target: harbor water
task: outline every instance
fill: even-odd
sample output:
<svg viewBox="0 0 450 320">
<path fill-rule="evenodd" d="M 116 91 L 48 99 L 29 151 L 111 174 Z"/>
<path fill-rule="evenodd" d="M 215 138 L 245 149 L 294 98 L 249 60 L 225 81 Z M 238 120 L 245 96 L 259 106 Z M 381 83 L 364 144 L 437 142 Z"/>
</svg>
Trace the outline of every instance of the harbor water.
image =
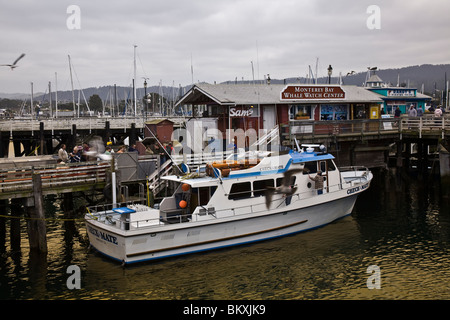
<svg viewBox="0 0 450 320">
<path fill-rule="evenodd" d="M 324 227 L 287 237 L 254 244 L 123 267 L 119 264 L 106 259 L 88 248 L 85 225 L 82 221 L 60 220 L 66 217 L 62 209 L 62 200 L 48 197 L 45 204 L 47 227 L 48 255 L 30 255 L 25 220 L 20 220 L 21 234 L 20 247 L 11 247 L 10 223 L 12 219 L 6 218 L 0 247 L 0 300 L 60 300 L 64 299 L 85 300 L 109 299 L 128 300 L 291 300 L 400 299 L 413 300 L 450 299 L 450 214 L 449 199 L 444 193 L 438 176 L 419 176 L 415 174 L 382 169 L 374 171 L 374 179 L 369 190 L 360 195 L 351 215 Z M 74 197 L 74 208 L 85 206 L 84 199 Z"/>
</svg>

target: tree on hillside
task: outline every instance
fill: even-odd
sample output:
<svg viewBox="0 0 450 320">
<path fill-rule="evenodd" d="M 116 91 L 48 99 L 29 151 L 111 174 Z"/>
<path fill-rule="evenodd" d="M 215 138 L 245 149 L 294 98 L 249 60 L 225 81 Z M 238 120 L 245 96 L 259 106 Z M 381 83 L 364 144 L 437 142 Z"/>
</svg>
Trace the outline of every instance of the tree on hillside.
<svg viewBox="0 0 450 320">
<path fill-rule="evenodd" d="M 103 111 L 103 104 L 101 99 L 99 95 L 98 94 L 94 94 L 90 96 L 89 101 L 89 109 L 92 111 Z"/>
</svg>

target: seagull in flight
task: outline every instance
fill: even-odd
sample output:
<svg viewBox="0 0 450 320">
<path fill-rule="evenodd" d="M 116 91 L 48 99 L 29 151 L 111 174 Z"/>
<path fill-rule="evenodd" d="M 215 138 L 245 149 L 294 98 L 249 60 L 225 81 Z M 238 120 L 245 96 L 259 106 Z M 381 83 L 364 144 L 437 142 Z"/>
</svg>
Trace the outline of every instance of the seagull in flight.
<svg viewBox="0 0 450 320">
<path fill-rule="evenodd" d="M 0 65 L 1 66 L 9 66 L 11 69 L 12 70 L 18 66 L 16 65 L 18 61 L 24 57 L 26 55 L 23 53 L 12 63 L 14 64 L 6 64 Z"/>
<path fill-rule="evenodd" d="M 268 209 L 272 200 L 272 196 L 275 194 L 280 194 L 280 193 L 288 195 L 292 195 L 297 189 L 297 187 L 295 187 L 291 186 L 291 178 L 294 174 L 299 173 L 303 171 L 303 169 L 294 169 L 292 170 L 286 171 L 282 180 L 282 185 L 278 187 L 270 187 L 268 186 L 265 192 L 266 201 L 266 205 Z"/>
</svg>

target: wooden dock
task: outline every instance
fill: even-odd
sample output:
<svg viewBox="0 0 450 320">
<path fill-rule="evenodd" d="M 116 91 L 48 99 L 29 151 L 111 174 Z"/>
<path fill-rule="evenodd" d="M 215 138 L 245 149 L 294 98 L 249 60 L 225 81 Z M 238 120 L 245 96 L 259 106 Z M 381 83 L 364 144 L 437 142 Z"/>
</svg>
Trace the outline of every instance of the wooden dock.
<svg viewBox="0 0 450 320">
<path fill-rule="evenodd" d="M 418 145 L 420 157 L 426 159 L 428 149 L 438 149 L 440 144 L 448 149 L 450 144 L 450 115 L 446 115 L 437 119 L 432 115 L 411 118 L 404 116 L 398 118 L 349 120 L 345 121 L 326 121 L 294 120 L 282 127 L 281 137 L 284 145 L 294 145 L 294 138 L 300 143 L 321 143 L 328 147 L 328 151 L 335 155 L 338 166 L 357 165 L 363 165 L 369 167 L 386 167 L 390 157 L 397 157 L 397 166 L 400 166 L 412 156 L 412 145 Z"/>
<path fill-rule="evenodd" d="M 87 191 L 100 190 L 105 187 L 107 170 L 110 169 L 110 162 L 82 162 L 77 164 L 50 165 L 33 167 L 29 166 L 18 168 L 0 169 L 0 200 L 20 198 L 29 198 L 33 196 L 33 175 L 38 175 L 41 177 L 42 189 L 42 195 L 69 193 L 81 191 Z"/>
</svg>

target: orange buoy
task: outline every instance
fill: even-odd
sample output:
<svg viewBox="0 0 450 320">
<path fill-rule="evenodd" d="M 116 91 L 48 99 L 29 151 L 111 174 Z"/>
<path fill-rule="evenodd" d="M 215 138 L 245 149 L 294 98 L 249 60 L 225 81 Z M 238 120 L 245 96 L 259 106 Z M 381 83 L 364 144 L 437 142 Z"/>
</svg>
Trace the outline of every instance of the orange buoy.
<svg viewBox="0 0 450 320">
<path fill-rule="evenodd" d="M 189 191 L 190 187 L 190 185 L 185 183 L 182 185 L 182 191 Z"/>
<path fill-rule="evenodd" d="M 187 204 L 188 203 L 184 200 L 181 200 L 179 203 L 180 208 L 184 208 L 182 209 L 186 208 Z"/>
</svg>

